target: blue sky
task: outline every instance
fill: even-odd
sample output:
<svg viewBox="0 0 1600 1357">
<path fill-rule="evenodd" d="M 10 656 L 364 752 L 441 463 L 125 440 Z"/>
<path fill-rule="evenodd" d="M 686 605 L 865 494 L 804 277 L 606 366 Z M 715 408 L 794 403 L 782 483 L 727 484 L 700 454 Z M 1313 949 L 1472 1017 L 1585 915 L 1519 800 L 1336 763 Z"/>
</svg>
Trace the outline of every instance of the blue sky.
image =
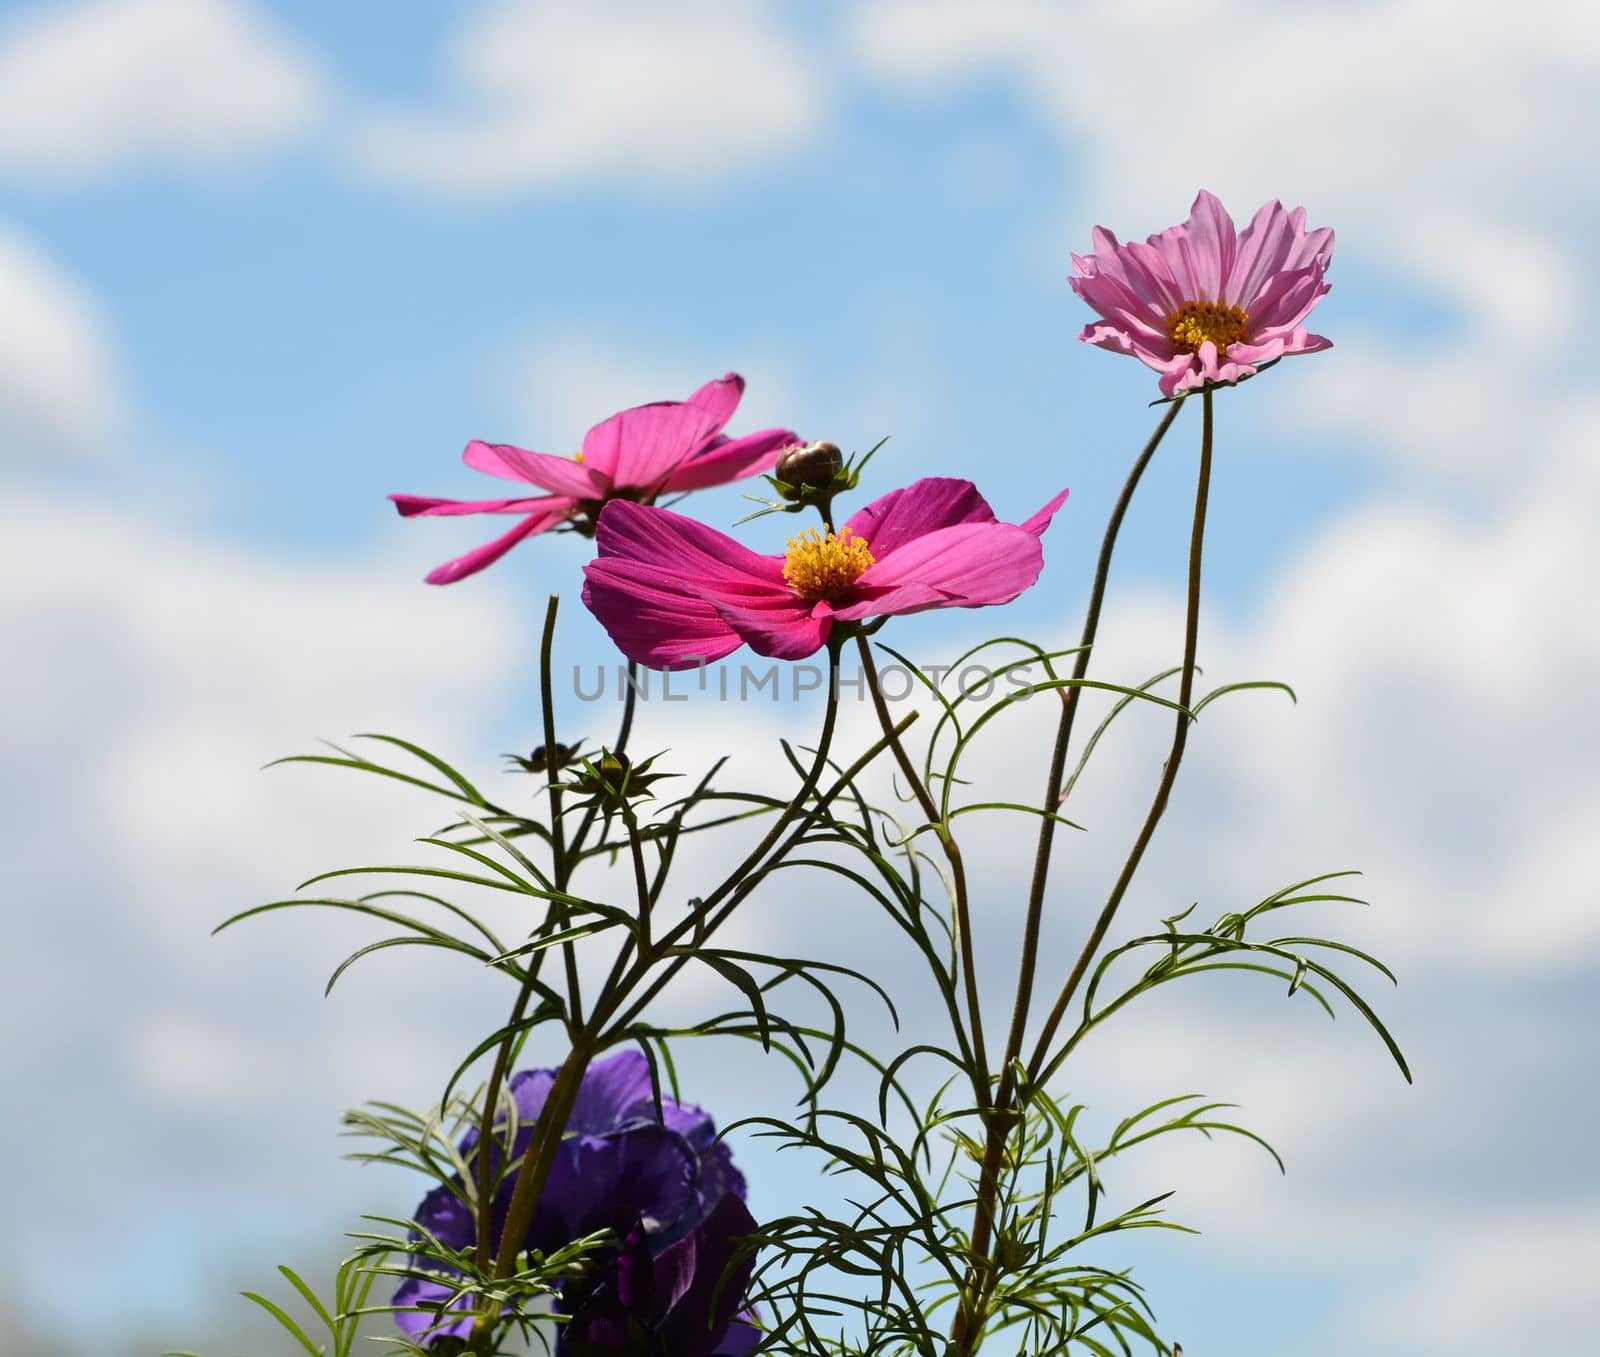
<svg viewBox="0 0 1600 1357">
<path fill-rule="evenodd" d="M 1135 236 L 1179 220 L 1202 184 L 1243 216 L 1278 195 L 1339 230 L 1333 292 L 1317 313 L 1332 352 L 1290 362 L 1221 401 L 1204 662 L 1222 678 L 1280 676 L 1302 691 L 1298 710 L 1239 709 L 1198 749 L 1139 906 L 1152 918 L 1172 895 L 1257 893 L 1326 867 L 1365 866 L 1378 911 L 1356 926 L 1406 977 L 1387 1005 L 1421 1075 L 1407 1092 L 1356 1026 L 1285 1022 L 1280 999 L 1205 991 L 1152 1014 L 1082 1068 L 1082 1086 L 1110 1104 L 1190 1080 L 1242 1102 L 1290 1159 L 1287 1181 L 1224 1149 L 1159 1161 L 1207 1238 L 1150 1250 L 1155 1298 L 1191 1357 L 1576 1351 L 1591 1327 L 1579 1300 L 1600 1226 L 1600 1182 L 1575 1127 L 1598 1101 L 1584 1034 L 1595 1024 L 1597 740 L 1575 704 L 1600 678 L 1592 611 L 1596 461 L 1581 340 L 1598 195 L 1573 134 L 1595 118 L 1600 31 L 1586 6 L 1553 4 L 1522 26 L 1498 6 L 1034 3 L 688 4 L 275 4 L 260 0 L 0 1 L 0 630 L 12 640 L 0 688 L 0 771 L 16 809 L 0 836 L 16 896 L 0 1072 L 66 1118 L 46 1136 L 14 1116 L 0 1132 L 30 1231 L 4 1286 L 32 1326 L 95 1352 L 135 1331 L 178 1343 L 236 1279 L 327 1252 L 355 1209 L 403 1209 L 409 1189 L 337 1163 L 335 1111 L 371 1093 L 427 1098 L 433 1075 L 496 1009 L 465 977 L 440 982 L 425 1039 L 384 1016 L 431 975 L 383 962 L 326 1005 L 316 996 L 345 932 L 291 926 L 238 943 L 204 937 L 222 915 L 366 851 L 401 853 L 429 812 L 367 790 L 254 770 L 319 735 L 389 727 L 478 761 L 530 741 L 530 638 L 546 591 L 573 591 L 579 543 L 535 542 L 472 582 L 430 591 L 420 575 L 486 536 L 471 520 L 397 522 L 388 491 L 473 495 L 487 486 L 456 459 L 472 436 L 562 452 L 620 405 L 675 396 L 732 367 L 751 383 L 736 429 L 780 423 L 860 449 L 889 434 L 876 486 L 930 473 L 973 476 L 1003 513 L 1022 514 L 1070 484 L 1043 582 L 1004 621 L 1043 638 L 1072 634 L 1091 551 L 1125 465 L 1155 420 L 1153 374 L 1074 339 L 1086 317 L 1063 278 L 1096 221 Z M 1106 662 L 1140 678 L 1171 659 L 1194 432 L 1186 418 L 1142 493 L 1119 559 Z M 804 727 L 804 714 L 693 710 L 652 730 L 675 750 Z M 1101 785 L 1109 855 L 1159 756 L 1134 734 Z M 563 628 L 575 660 L 607 653 L 572 595 Z M 1093 893 L 1098 847 L 1061 889 L 1063 918 Z M 998 777 L 1030 758 L 1027 734 L 996 756 Z M 942 650 L 940 623 L 922 618 L 906 643 Z M 699 511 L 726 524 L 743 506 L 719 491 Z M 775 1197 L 800 1189 L 752 1149 Z M 749 1093 L 708 1067 L 708 1099 Z M 79 1204 L 63 1214 L 54 1185 L 70 1174 Z"/>
</svg>

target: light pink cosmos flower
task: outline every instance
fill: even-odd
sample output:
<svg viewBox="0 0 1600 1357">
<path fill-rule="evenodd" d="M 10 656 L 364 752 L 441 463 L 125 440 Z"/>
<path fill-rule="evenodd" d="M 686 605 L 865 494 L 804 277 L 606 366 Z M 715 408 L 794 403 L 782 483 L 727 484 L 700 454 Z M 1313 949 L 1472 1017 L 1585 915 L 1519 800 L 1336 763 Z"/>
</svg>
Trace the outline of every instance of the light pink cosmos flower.
<svg viewBox="0 0 1600 1357">
<path fill-rule="evenodd" d="M 1330 348 L 1330 340 L 1307 332 L 1303 321 L 1331 286 L 1324 280 L 1335 238 L 1329 227 L 1307 232 L 1303 207 L 1287 211 L 1276 199 L 1263 205 L 1241 234 L 1216 196 L 1202 189 L 1187 221 L 1140 242 L 1120 243 L 1108 229 L 1095 227 L 1093 255 L 1072 257 L 1078 274 L 1068 280 L 1074 291 L 1104 319 L 1083 328 L 1080 340 L 1137 357 L 1160 374 L 1160 392 L 1169 397 L 1210 384 L 1230 384 L 1254 374 L 1262 364 L 1287 356 Z"/>
<path fill-rule="evenodd" d="M 811 530 L 789 540 L 786 555 L 758 555 L 719 531 L 667 510 L 614 500 L 599 516 L 597 559 L 585 567 L 584 601 L 626 656 L 653 669 L 685 669 L 722 658 L 745 643 L 762 656 L 798 660 L 822 648 L 835 624 L 944 607 L 976 607 L 1010 602 L 1034 583 L 1044 565 L 1040 537 L 1067 496 L 1065 490 L 1021 525 L 1001 523 L 971 482 L 931 477 L 891 492 L 856 513 L 837 534 Z"/>
<path fill-rule="evenodd" d="M 732 372 L 703 386 L 686 401 L 647 404 L 620 412 L 590 429 L 575 457 L 557 456 L 474 440 L 463 450 L 464 463 L 487 474 L 532 484 L 544 494 L 482 501 L 463 501 L 398 494 L 390 496 L 402 516 L 450 516 L 476 514 L 522 514 L 516 526 L 496 539 L 435 569 L 426 578 L 430 584 L 450 584 L 487 567 L 524 539 L 575 519 L 589 532 L 602 506 L 616 498 L 648 503 L 664 493 L 688 491 L 733 481 L 769 469 L 784 449 L 801 441 L 792 431 L 773 428 L 730 440 L 721 433 L 739 404 L 744 388 L 743 377 Z"/>
</svg>

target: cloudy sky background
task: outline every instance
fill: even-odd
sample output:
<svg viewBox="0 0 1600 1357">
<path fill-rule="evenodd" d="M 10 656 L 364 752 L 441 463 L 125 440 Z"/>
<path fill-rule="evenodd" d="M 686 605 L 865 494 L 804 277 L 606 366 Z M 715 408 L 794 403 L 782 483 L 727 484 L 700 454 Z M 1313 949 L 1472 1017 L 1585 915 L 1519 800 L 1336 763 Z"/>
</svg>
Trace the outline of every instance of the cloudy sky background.
<svg viewBox="0 0 1600 1357">
<path fill-rule="evenodd" d="M 456 454 L 475 435 L 560 452 L 617 406 L 678 395 L 731 367 L 751 382 L 739 429 L 779 422 L 860 449 L 889 434 L 877 486 L 929 473 L 974 475 L 1004 515 L 1071 485 L 1042 586 L 1005 616 L 1005 628 L 1068 644 L 1104 513 L 1152 418 L 1153 374 L 1073 341 L 1084 316 L 1062 277 L 1096 221 L 1136 236 L 1178 220 L 1203 184 L 1244 216 L 1275 195 L 1339 230 L 1334 291 L 1317 316 L 1337 347 L 1222 397 L 1203 661 L 1211 679 L 1284 678 L 1302 704 L 1248 698 L 1205 721 L 1129 918 L 1144 923 L 1198 898 L 1214 914 L 1317 871 L 1361 866 L 1373 911 L 1333 925 L 1396 965 L 1403 986 L 1379 997 L 1418 1074 L 1408 1090 L 1368 1032 L 1238 982 L 1170 994 L 1087 1050 L 1070 1089 L 1113 1119 L 1142 1097 L 1195 1089 L 1237 1101 L 1289 1159 L 1289 1177 L 1232 1145 L 1154 1153 L 1113 1187 L 1180 1186 L 1177 1212 L 1207 1234 L 1140 1251 L 1164 1327 L 1194 1357 L 1460 1357 L 1589 1349 L 1600 1182 L 1585 1126 L 1600 1106 L 1592 1046 L 1600 936 L 1600 742 L 1585 704 L 1600 682 L 1589 320 L 1600 197 L 1581 133 L 1600 118 L 1600 20 L 1590 5 L 1387 0 L 1342 4 L 964 3 L 281 3 L 241 0 L 0 0 L 0 771 L 6 792 L 3 1032 L 7 1333 L 26 1350 L 267 1352 L 227 1294 L 284 1261 L 318 1265 L 361 1209 L 404 1214 L 415 1187 L 338 1161 L 337 1110 L 370 1095 L 419 1101 L 508 1000 L 465 970 L 379 956 L 324 1003 L 322 978 L 360 931 L 304 920 L 208 940 L 213 922 L 333 864 L 409 857 L 437 812 L 381 785 L 259 765 L 322 736 L 379 728 L 421 739 L 491 776 L 498 752 L 534 743 L 533 636 L 546 592 L 565 591 L 564 653 L 591 663 L 607 650 L 574 598 L 579 544 L 545 541 L 462 586 L 429 590 L 419 576 L 482 538 L 473 521 L 396 522 L 385 492 L 474 493 Z M 1101 674 L 1136 680 L 1173 661 L 1196 416 L 1185 413 L 1142 493 L 1120 555 Z M 1145 717 L 1084 785 L 1052 899 L 1054 958 L 1095 903 L 1158 768 L 1164 723 Z M 693 760 L 732 735 L 757 781 L 774 730 L 805 736 L 807 712 L 696 703 L 645 708 L 639 740 Z M 773 946 L 859 945 L 850 901 L 776 898 L 745 926 Z M 1002 834 L 984 836 L 986 960 L 999 1006 L 1020 868 Z M 694 1092 L 731 1117 L 787 1091 L 770 1067 L 704 1057 Z M 1039 714 L 1008 727 L 987 757 L 990 776 L 1038 779 Z M 746 1148 L 761 1210 L 804 1201 L 812 1176 Z M 896 633 L 919 656 L 944 657 L 949 624 L 921 618 Z M 568 702 L 569 729 L 597 736 L 610 715 Z M 741 503 L 724 491 L 699 506 L 725 524 Z M 880 969 L 913 982 L 885 939 Z"/>
</svg>

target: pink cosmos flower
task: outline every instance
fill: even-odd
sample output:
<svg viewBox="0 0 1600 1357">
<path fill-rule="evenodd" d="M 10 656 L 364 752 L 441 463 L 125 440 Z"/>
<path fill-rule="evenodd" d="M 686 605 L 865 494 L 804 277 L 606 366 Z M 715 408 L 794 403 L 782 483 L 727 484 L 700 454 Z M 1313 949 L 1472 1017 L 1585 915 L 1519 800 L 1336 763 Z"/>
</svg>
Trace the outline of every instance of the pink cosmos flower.
<svg viewBox="0 0 1600 1357">
<path fill-rule="evenodd" d="M 398 494 L 390 496 L 402 516 L 449 516 L 475 514 L 522 514 L 515 527 L 496 539 L 432 571 L 425 579 L 432 584 L 449 584 L 486 568 L 524 539 L 577 518 L 588 531 L 603 505 L 616 498 L 648 503 L 663 493 L 687 491 L 733 481 L 769 469 L 784 449 L 801 441 L 790 430 L 770 429 L 730 440 L 721 433 L 742 398 L 744 379 L 732 372 L 703 386 L 684 402 L 659 402 L 622 411 L 590 429 L 575 457 L 563 457 L 474 440 L 463 451 L 463 462 L 479 471 L 536 486 L 542 494 L 484 501 L 463 501 Z"/>
<path fill-rule="evenodd" d="M 1001 523 L 971 482 L 931 477 L 890 493 L 857 512 L 838 533 L 811 530 L 789 540 L 786 555 L 758 555 L 724 534 L 677 513 L 618 500 L 606 506 L 598 519 L 598 558 L 585 567 L 584 601 L 626 656 L 651 668 L 686 669 L 724 657 L 745 643 L 762 656 L 794 660 L 813 654 L 826 642 L 834 625 L 943 607 L 976 607 L 1010 602 L 1034 583 L 1043 567 L 1040 537 L 1067 496 L 1065 490 L 1021 525 Z"/>
<path fill-rule="evenodd" d="M 1307 232 L 1303 207 L 1287 211 L 1276 199 L 1263 205 L 1241 234 L 1216 196 L 1202 189 L 1187 221 L 1140 242 L 1120 243 L 1108 229 L 1095 227 L 1093 255 L 1072 257 L 1078 274 L 1068 280 L 1074 291 L 1104 319 L 1083 328 L 1080 340 L 1136 357 L 1161 374 L 1160 391 L 1168 397 L 1211 384 L 1231 384 L 1254 374 L 1261 365 L 1285 356 L 1329 348 L 1330 340 L 1307 332 L 1303 322 L 1331 285 L 1324 280 L 1335 238 L 1329 227 Z"/>
</svg>

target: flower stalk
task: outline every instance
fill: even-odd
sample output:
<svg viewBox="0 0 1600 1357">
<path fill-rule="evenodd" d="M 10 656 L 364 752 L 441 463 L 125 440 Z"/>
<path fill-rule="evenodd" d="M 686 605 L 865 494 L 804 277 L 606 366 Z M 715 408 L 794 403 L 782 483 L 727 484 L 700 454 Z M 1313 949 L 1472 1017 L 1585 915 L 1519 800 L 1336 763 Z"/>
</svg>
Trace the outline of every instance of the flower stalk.
<svg viewBox="0 0 1600 1357">
<path fill-rule="evenodd" d="M 987 1122 L 969 1250 L 969 1271 L 952 1328 L 952 1340 L 961 1351 L 981 1334 L 985 1284 L 995 1225 L 994 1214 L 1005 1141 L 1017 1124 L 1012 1105 L 1017 1096 L 1016 1068 L 1030 1010 L 1056 817 L 1042 814 L 1022 938 L 1017 987 L 1004 1057 L 998 1072 L 991 1116 Z M 1059 807 L 1068 751 L 1079 705 L 1080 684 L 1087 676 L 1116 544 L 1131 501 L 1146 470 L 1181 409 L 1181 400 L 1171 403 L 1133 465 L 1110 514 L 1102 539 L 1070 683 L 1061 690 L 1061 706 L 1042 806 L 1048 811 Z"/>
<path fill-rule="evenodd" d="M 1195 680 L 1204 539 L 1212 466 L 1213 436 L 1213 392 L 1207 387 L 1201 391 L 1202 421 L 1200 460 L 1190 538 L 1183 664 L 1172 742 L 1154 798 L 1123 867 L 1090 934 L 1063 985 L 1041 1031 L 1027 1065 L 1030 1082 L 1037 1082 L 1053 1073 L 1057 1063 L 1049 1061 L 1050 1046 L 1073 997 L 1119 909 L 1167 807 L 1187 745 Z"/>
</svg>

